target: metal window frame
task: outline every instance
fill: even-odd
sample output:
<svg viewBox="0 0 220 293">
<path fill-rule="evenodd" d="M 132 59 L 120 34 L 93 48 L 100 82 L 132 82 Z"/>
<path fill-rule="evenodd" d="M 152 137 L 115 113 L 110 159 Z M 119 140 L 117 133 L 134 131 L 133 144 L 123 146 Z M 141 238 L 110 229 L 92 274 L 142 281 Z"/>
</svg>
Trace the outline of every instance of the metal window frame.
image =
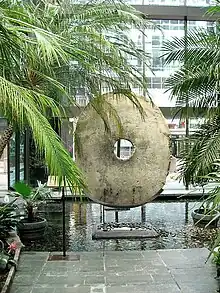
<svg viewBox="0 0 220 293">
<path fill-rule="evenodd" d="M 181 6 L 175 6 L 153 5 L 132 5 L 134 8 L 143 13 L 151 20 L 177 20 L 198 21 L 215 21 L 217 17 L 206 14 L 209 7 L 203 7 Z M 25 179 L 27 180 L 29 179 L 28 160 L 28 154 L 29 134 L 27 130 L 25 137 L 25 160 L 24 164 L 25 168 Z M 17 177 L 19 177 L 19 162 L 17 157 Z M 17 152 L 19 152 L 19 148 L 20 144 L 19 139 L 17 136 L 18 141 L 17 142 Z M 143 41 L 143 49 L 145 46 L 145 40 L 143 35 L 142 43 Z M 9 182 L 8 180 L 10 186 L 10 170 L 9 173 Z M 145 75 L 145 71 L 143 67 L 143 75 Z M 146 93 L 143 94 L 146 95 Z M 9 159 L 8 162 L 9 164 Z"/>
<path fill-rule="evenodd" d="M 154 5 L 132 5 L 134 8 L 148 16 L 149 19 L 156 20 L 164 19 L 165 20 L 184 20 L 186 16 L 188 21 L 192 20 L 199 21 L 215 21 L 217 17 L 217 15 L 213 15 L 207 14 L 209 7 L 204 7 L 182 6 L 176 6 Z"/>
</svg>

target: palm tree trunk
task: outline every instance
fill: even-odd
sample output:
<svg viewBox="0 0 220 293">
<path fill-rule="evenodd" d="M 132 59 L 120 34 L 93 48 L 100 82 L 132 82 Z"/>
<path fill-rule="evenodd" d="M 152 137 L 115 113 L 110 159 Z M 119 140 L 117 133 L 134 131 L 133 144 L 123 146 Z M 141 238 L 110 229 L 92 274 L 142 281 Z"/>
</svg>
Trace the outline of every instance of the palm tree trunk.
<svg viewBox="0 0 220 293">
<path fill-rule="evenodd" d="M 10 123 L 9 125 L 5 130 L 3 133 L 3 134 L 0 138 L 0 159 L 2 156 L 5 148 L 9 142 L 13 134 L 14 130 L 13 131 L 13 127 Z"/>
</svg>

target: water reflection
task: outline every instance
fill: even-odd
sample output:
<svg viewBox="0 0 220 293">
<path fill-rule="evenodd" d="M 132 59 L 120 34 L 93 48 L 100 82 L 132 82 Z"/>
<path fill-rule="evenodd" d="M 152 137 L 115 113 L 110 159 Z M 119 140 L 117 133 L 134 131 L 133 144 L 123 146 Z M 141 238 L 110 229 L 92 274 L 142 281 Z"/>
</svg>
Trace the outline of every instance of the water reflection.
<svg viewBox="0 0 220 293">
<path fill-rule="evenodd" d="M 190 213 L 196 202 L 183 202 L 158 202 L 148 203 L 141 211 L 141 207 L 133 208 L 127 211 L 119 211 L 119 222 L 129 223 L 127 222 L 141 222 L 141 219 L 145 218 L 147 223 L 151 224 L 156 230 L 160 232 L 160 237 L 155 239 L 141 240 L 128 240 L 124 239 L 116 240 L 92 240 L 92 234 L 94 229 L 103 219 L 103 211 L 98 204 L 91 203 L 83 204 L 73 203 L 70 211 L 69 250 L 74 251 L 95 251 L 104 249 L 107 250 L 133 250 L 160 249 L 183 248 L 188 245 L 186 234 L 184 231 L 188 225 L 192 224 Z M 104 215 L 106 222 L 115 222 L 115 211 L 105 211 Z"/>
</svg>

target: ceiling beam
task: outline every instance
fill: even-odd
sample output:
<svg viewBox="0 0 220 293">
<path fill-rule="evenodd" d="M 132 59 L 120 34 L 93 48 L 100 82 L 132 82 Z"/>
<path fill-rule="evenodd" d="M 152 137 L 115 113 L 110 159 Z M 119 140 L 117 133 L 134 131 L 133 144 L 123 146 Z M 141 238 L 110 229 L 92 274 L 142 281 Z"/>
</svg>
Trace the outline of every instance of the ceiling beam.
<svg viewBox="0 0 220 293">
<path fill-rule="evenodd" d="M 133 5 L 133 7 L 147 15 L 150 19 L 173 19 L 184 20 L 185 15 L 186 16 L 188 20 L 197 20 L 208 21 L 212 21 L 216 20 L 217 16 L 217 15 L 211 16 L 213 15 L 207 14 L 207 12 L 209 7 L 199 7 L 179 6 L 149 5 Z"/>
</svg>

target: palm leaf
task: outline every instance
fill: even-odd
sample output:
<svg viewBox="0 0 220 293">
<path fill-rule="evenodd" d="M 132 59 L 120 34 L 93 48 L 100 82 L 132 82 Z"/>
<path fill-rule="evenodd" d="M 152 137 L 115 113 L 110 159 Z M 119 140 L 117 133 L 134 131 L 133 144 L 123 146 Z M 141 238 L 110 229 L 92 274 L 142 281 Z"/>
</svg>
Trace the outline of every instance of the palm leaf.
<svg viewBox="0 0 220 293">
<path fill-rule="evenodd" d="M 189 137 L 189 141 L 182 150 L 181 155 L 182 160 L 180 166 L 180 170 L 181 176 L 186 184 L 198 184 L 209 181 L 207 177 L 203 177 L 213 171 L 216 167 L 212 164 L 220 157 L 220 129 L 219 125 L 220 120 L 219 116 L 214 117 L 201 126 L 201 129 L 197 131 Z"/>
<path fill-rule="evenodd" d="M 164 49 L 165 53 L 164 56 L 167 63 L 179 61 L 182 67 L 169 77 L 166 82 L 166 85 L 171 92 L 171 98 L 177 98 L 177 105 L 182 106 L 186 105 L 186 99 L 189 103 L 189 106 L 193 108 L 209 108 L 217 105 L 218 101 L 219 81 L 219 64 L 220 58 L 219 49 L 219 38 L 218 31 L 208 31 L 202 29 L 190 31 L 187 36 L 179 39 L 175 37 L 172 41 L 164 43 Z"/>
<path fill-rule="evenodd" d="M 4 3 L 0 4 L 1 13 L 4 17 L 4 26 L 7 38 L 16 44 L 12 49 L 9 58 L 16 50 L 15 59 L 10 58 L 11 64 L 4 62 L 0 63 L 2 71 L 7 72 L 7 75 L 1 75 L 0 84 L 0 102 L 2 115 L 15 125 L 23 129 L 27 125 L 31 127 L 36 144 L 40 152 L 44 153 L 51 175 L 58 176 L 61 183 L 64 176 L 69 184 L 77 183 L 79 187 L 84 187 L 81 174 L 62 145 L 59 138 L 51 128 L 46 118 L 50 109 L 51 116 L 62 117 L 60 104 L 55 102 L 56 97 L 55 88 L 59 89 L 60 93 L 65 94 L 65 88 L 76 88 L 81 84 L 87 88 L 89 98 L 100 97 L 100 87 L 104 81 L 112 91 L 119 94 L 123 92 L 133 103 L 144 117 L 143 110 L 135 95 L 131 93 L 131 84 L 137 83 L 146 90 L 146 78 L 142 78 L 136 67 L 130 66 L 127 60 L 128 56 L 136 57 L 149 67 L 148 55 L 136 47 L 125 31 L 133 27 L 144 30 L 150 23 L 143 14 L 136 11 L 133 7 L 120 3 L 109 2 L 91 3 L 87 5 L 82 5 L 61 1 L 54 6 L 46 1 L 38 1 L 37 5 L 32 3 L 19 3 L 15 1 L 12 5 L 9 0 L 10 10 Z M 101 98 L 97 108 L 108 126 L 106 117 L 111 117 L 119 126 L 120 122 L 119 115 Z M 69 72 L 65 75 L 65 79 L 59 79 L 55 81 L 63 67 L 67 67 Z M 15 73 L 10 74 L 10 65 L 15 67 Z M 122 36 L 122 41 L 116 38 L 117 33 Z M 71 66 L 71 61 L 77 64 L 76 68 Z M 55 94 L 49 98 L 46 93 Z M 21 70 L 17 67 L 27 68 L 27 70 Z M 64 81 L 64 88 L 60 81 Z"/>
<path fill-rule="evenodd" d="M 52 99 L 33 91 L 31 91 L 15 85 L 0 77 L 0 104 L 4 117 L 7 117 L 22 128 L 23 128 L 28 124 L 32 130 L 35 142 L 40 152 L 45 154 L 45 158 L 49 168 L 51 175 L 57 176 L 59 184 L 60 184 L 65 176 L 68 186 L 77 186 L 82 189 L 86 187 L 83 181 L 83 176 L 76 166 L 69 154 L 62 144 L 59 137 L 51 127 L 44 115 L 49 107 L 53 115 L 60 117 L 60 111 L 56 104 Z M 36 96 L 38 101 L 38 106 L 36 106 Z"/>
</svg>

